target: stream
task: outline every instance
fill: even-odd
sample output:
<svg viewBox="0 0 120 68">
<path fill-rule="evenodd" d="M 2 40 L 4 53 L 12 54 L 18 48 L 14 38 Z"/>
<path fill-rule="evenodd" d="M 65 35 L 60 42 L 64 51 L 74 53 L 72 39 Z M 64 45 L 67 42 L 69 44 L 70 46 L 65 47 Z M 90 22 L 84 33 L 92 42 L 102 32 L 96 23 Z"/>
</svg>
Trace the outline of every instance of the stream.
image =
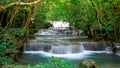
<svg viewBox="0 0 120 68">
<path fill-rule="evenodd" d="M 24 50 L 22 54 L 21 52 L 20 59 L 23 65 L 24 64 L 30 64 L 34 65 L 35 64 L 48 62 L 48 59 L 52 57 L 52 56 L 59 57 L 60 57 L 68 61 L 72 64 L 77 65 L 75 64 L 79 64 L 80 60 L 85 59 L 91 59 L 95 60 L 100 68 L 119 68 L 120 66 L 120 54 L 119 52 L 115 54 L 112 53 L 109 48 L 110 47 L 110 43 L 108 42 L 92 42 L 87 36 L 81 35 L 77 35 L 76 31 L 71 30 L 68 28 L 54 28 L 52 27 L 48 29 L 44 29 L 40 30 L 38 33 L 35 33 L 35 39 L 28 42 L 24 44 Z"/>
</svg>

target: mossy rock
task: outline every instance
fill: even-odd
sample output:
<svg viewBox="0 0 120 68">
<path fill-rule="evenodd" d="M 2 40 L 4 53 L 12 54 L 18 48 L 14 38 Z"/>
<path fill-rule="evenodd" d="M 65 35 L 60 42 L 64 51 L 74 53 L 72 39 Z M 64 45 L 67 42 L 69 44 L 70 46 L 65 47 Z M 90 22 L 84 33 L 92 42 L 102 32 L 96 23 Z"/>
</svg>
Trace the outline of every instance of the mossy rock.
<svg viewBox="0 0 120 68">
<path fill-rule="evenodd" d="M 94 60 L 90 60 L 84 59 L 79 63 L 79 67 L 82 68 L 99 68 L 95 61 Z"/>
</svg>

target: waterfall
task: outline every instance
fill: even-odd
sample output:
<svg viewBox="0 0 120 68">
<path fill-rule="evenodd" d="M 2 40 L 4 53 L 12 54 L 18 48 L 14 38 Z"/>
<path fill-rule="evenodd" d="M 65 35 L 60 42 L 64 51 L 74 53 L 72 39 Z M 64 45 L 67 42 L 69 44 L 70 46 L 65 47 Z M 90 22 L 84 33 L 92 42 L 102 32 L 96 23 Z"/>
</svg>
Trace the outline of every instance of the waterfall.
<svg viewBox="0 0 120 68">
<path fill-rule="evenodd" d="M 80 43 L 80 52 L 83 52 L 85 49 L 82 43 Z"/>
<path fill-rule="evenodd" d="M 24 44 L 24 51 L 45 51 L 47 52 L 51 49 L 51 45 L 46 44 L 42 43 L 26 43 L 28 44 Z"/>
<path fill-rule="evenodd" d="M 78 53 L 82 53 L 86 50 L 89 51 L 87 50 L 92 51 L 101 51 L 105 50 L 105 49 L 107 45 L 105 42 L 85 42 L 87 41 L 83 42 L 80 42 L 81 39 L 87 39 L 87 36 L 81 35 L 78 36 L 76 31 L 72 30 L 68 28 L 63 29 L 61 28 L 56 28 L 52 27 L 48 29 L 44 29 L 40 31 L 37 33 L 35 33 L 35 42 L 33 42 L 33 41 L 24 45 L 24 51 L 42 51 L 53 54 L 67 54 Z M 59 40 L 61 41 L 56 41 Z"/>
<path fill-rule="evenodd" d="M 55 54 L 67 54 L 76 53 L 80 53 L 84 51 L 84 46 L 82 45 L 66 45 L 68 46 L 60 45 L 50 45 L 46 44 L 34 43 L 30 43 L 28 44 L 24 44 L 24 51 L 44 51 L 49 52 Z"/>
<path fill-rule="evenodd" d="M 81 44 L 84 46 L 85 50 L 100 51 L 106 50 L 104 49 L 109 46 L 107 43 L 108 42 L 82 42 Z"/>
<path fill-rule="evenodd" d="M 101 51 L 106 50 L 104 49 L 108 46 L 107 45 L 106 43 L 96 42 L 80 42 L 80 45 L 54 45 L 50 44 L 38 43 L 29 43 L 24 45 L 24 51 L 43 51 L 54 54 L 68 54 L 77 53 L 81 53 L 85 51 L 85 50 L 96 51 Z"/>
<path fill-rule="evenodd" d="M 61 46 L 52 46 L 51 50 L 50 48 L 50 53 L 59 54 L 68 54 L 75 53 L 79 53 L 84 51 L 84 47 L 82 45 L 78 46 L 79 45 L 73 45 L 65 46 L 59 45 Z"/>
</svg>

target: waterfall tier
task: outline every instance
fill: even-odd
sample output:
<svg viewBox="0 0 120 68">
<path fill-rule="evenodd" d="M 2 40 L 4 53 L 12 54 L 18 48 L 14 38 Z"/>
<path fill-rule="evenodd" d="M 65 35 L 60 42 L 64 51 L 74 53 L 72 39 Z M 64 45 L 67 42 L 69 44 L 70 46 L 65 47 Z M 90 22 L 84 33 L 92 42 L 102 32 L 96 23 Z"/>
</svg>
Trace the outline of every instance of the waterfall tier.
<svg viewBox="0 0 120 68">
<path fill-rule="evenodd" d="M 93 42 L 81 42 L 80 45 L 52 45 L 48 44 L 34 43 L 25 44 L 24 47 L 24 51 L 43 51 L 55 54 L 64 54 L 79 53 L 84 52 L 84 50 L 98 51 L 102 51 L 105 50 L 106 47 L 110 45 L 105 44 L 107 43 Z"/>
<path fill-rule="evenodd" d="M 74 46 L 70 45 L 71 46 L 52 46 L 51 50 L 50 48 L 50 53 L 57 54 L 68 54 L 75 53 L 79 53 L 84 51 L 84 47 L 82 45 L 78 46 Z"/>
<path fill-rule="evenodd" d="M 86 39 L 87 37 L 88 36 L 80 35 L 83 31 L 81 30 L 77 31 L 71 30 L 68 28 L 62 28 L 50 27 L 52 28 L 40 30 L 38 33 L 35 33 L 36 39 L 35 39 L 33 43 L 33 41 L 24 45 L 24 51 L 43 51 L 54 54 L 66 54 L 79 53 L 84 52 L 86 50 L 96 51 L 100 51 L 105 50 L 105 49 L 108 45 L 106 43 L 102 42 L 80 42 L 80 39 Z M 78 34 L 79 32 L 79 36 Z"/>
</svg>

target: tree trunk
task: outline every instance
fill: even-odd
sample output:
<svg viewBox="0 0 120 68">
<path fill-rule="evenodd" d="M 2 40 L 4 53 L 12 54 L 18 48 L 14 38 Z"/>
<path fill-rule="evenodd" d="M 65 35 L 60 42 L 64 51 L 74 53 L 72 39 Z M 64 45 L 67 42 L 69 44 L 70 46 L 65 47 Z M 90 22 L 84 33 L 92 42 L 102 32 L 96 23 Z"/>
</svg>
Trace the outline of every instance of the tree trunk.
<svg viewBox="0 0 120 68">
<path fill-rule="evenodd" d="M 114 44 L 112 40 L 109 40 L 112 47 L 112 52 L 115 53 L 117 52 L 117 49 Z"/>
</svg>

